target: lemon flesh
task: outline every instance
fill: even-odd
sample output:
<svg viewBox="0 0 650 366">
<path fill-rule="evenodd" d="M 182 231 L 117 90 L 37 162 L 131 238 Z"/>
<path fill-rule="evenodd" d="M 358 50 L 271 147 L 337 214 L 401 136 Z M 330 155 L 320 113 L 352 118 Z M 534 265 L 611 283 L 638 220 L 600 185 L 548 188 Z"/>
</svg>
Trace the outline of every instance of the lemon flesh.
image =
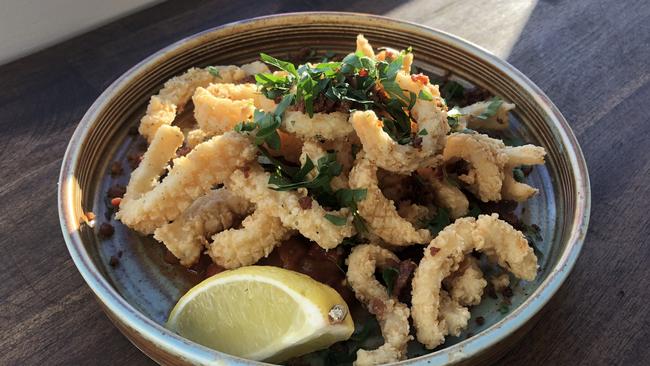
<svg viewBox="0 0 650 366">
<path fill-rule="evenodd" d="M 302 274 L 276 267 L 250 266 L 220 273 L 205 280 L 186 293 L 178 302 L 169 316 L 167 327 L 182 336 L 210 348 L 233 355 L 253 360 L 264 360 L 270 362 L 279 362 L 327 347 L 336 342 L 348 339 L 355 329 L 347 305 L 335 290 Z"/>
</svg>

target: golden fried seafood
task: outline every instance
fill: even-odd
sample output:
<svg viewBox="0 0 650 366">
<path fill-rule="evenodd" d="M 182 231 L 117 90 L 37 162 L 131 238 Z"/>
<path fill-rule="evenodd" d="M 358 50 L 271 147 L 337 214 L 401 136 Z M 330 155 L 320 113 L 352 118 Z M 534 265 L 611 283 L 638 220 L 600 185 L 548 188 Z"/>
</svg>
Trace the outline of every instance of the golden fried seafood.
<svg viewBox="0 0 650 366">
<path fill-rule="evenodd" d="M 255 263 L 262 258 L 268 256 L 271 251 L 283 241 L 289 238 L 291 234 L 291 230 L 283 226 L 282 222 L 276 217 L 260 209 L 257 209 L 242 222 L 242 228 L 224 230 L 212 236 L 212 241 L 208 246 L 208 253 L 215 263 L 227 269 L 232 269 L 250 265 Z"/>
<path fill-rule="evenodd" d="M 348 114 L 340 112 L 324 113 L 314 113 L 312 117 L 300 111 L 285 111 L 281 128 L 286 132 L 294 134 L 302 139 L 317 139 L 332 140 L 341 139 L 346 137 L 353 132 L 353 128 L 348 122 Z"/>
<path fill-rule="evenodd" d="M 196 146 L 187 156 L 179 157 L 173 160 L 173 166 L 162 182 L 156 185 L 156 179 L 163 167 L 162 161 L 168 161 L 171 154 L 180 145 L 182 133 L 176 128 L 176 142 L 171 144 L 158 134 L 145 154 L 141 164 L 132 175 L 131 181 L 122 200 L 116 217 L 130 227 L 144 234 L 152 234 L 155 229 L 177 218 L 196 199 L 206 193 L 216 184 L 223 183 L 234 170 L 243 167 L 255 158 L 255 150 L 247 138 L 234 132 L 229 132 L 221 136 L 217 136 Z M 159 148 L 167 149 L 161 155 Z M 163 132 L 176 127 L 167 127 Z"/>
<path fill-rule="evenodd" d="M 356 40 L 356 52 L 358 52 L 369 58 L 375 58 L 375 54 L 373 49 L 368 40 L 361 34 L 358 34 Z"/>
<path fill-rule="evenodd" d="M 433 190 L 435 203 L 440 206 L 449 210 L 450 216 L 455 219 L 465 216 L 468 212 L 469 208 L 469 201 L 463 192 L 458 187 L 447 182 L 441 174 L 437 176 L 435 171 L 430 168 L 422 168 L 417 171 L 419 176 L 423 178 L 426 182 L 430 184 Z"/>
<path fill-rule="evenodd" d="M 446 335 L 450 333 L 450 328 L 445 319 L 440 319 L 441 291 L 442 281 L 458 269 L 465 256 L 473 250 L 477 250 L 486 254 L 501 266 L 520 278 L 530 280 L 535 278 L 537 270 L 537 259 L 523 234 L 505 222 L 498 219 L 498 215 L 494 214 L 492 216 L 480 215 L 478 219 L 468 218 L 459 219 L 441 231 L 435 239 L 428 246 L 413 278 L 412 303 L 412 315 L 417 332 L 417 340 L 430 349 L 435 347 L 443 342 Z"/>
<path fill-rule="evenodd" d="M 462 330 L 466 328 L 471 315 L 468 309 L 460 304 L 457 300 L 451 298 L 447 291 L 441 289 L 440 293 L 439 312 L 438 316 L 439 322 L 445 324 L 445 333 L 454 336 L 459 336 Z"/>
<path fill-rule="evenodd" d="M 407 342 L 412 338 L 409 334 L 409 310 L 407 306 L 400 302 L 397 298 L 389 296 L 387 289 L 376 280 L 374 275 L 377 268 L 392 266 L 399 262 L 398 257 L 389 250 L 370 244 L 365 244 L 354 247 L 348 259 L 347 279 L 354 292 L 357 299 L 365 305 L 371 313 L 377 317 L 385 343 L 377 349 L 369 351 L 363 350 L 358 350 L 355 365 L 376 365 L 399 361 L 405 359 Z"/>
<path fill-rule="evenodd" d="M 510 276 L 506 273 L 502 273 L 502 274 L 490 277 L 490 282 L 494 288 L 495 291 L 499 292 L 510 286 Z"/>
<path fill-rule="evenodd" d="M 467 184 L 469 190 L 477 196 L 482 202 L 497 201 L 501 199 L 501 191 L 504 178 L 504 173 L 503 168 L 509 157 L 503 151 L 505 146 L 501 140 L 494 139 L 482 134 L 453 133 L 447 137 L 447 140 L 443 155 L 445 162 L 451 162 L 455 160 L 461 159 L 469 163 L 469 173 L 458 176 L 459 180 Z"/>
<path fill-rule="evenodd" d="M 182 75 L 173 78 L 166 82 L 158 94 L 151 97 L 147 110 L 140 123 L 139 133 L 145 137 L 148 141 L 152 141 L 156 132 L 161 125 L 171 125 L 176 117 L 176 115 L 190 99 L 198 87 L 207 87 L 210 83 L 217 82 L 236 82 L 252 74 L 249 72 L 268 72 L 268 68 L 263 64 L 259 62 L 254 63 L 242 66 L 241 68 L 236 66 L 218 66 L 203 69 L 197 68 L 192 68 Z"/>
<path fill-rule="evenodd" d="M 176 256 L 184 266 L 190 266 L 197 261 L 206 242 L 206 237 L 210 235 L 231 227 L 236 221 L 251 211 L 252 204 L 224 188 L 213 190 L 198 198 L 172 222 L 157 228 L 154 232 L 154 238 L 164 244 L 170 252 Z"/>
<path fill-rule="evenodd" d="M 349 210 L 345 208 L 338 211 L 327 211 L 315 200 L 308 197 L 304 189 L 296 191 L 277 191 L 268 187 L 269 174 L 254 166 L 245 171 L 239 170 L 234 172 L 225 183 L 231 189 L 257 205 L 258 209 L 262 209 L 280 219 L 284 226 L 297 230 L 304 236 L 315 242 L 323 248 L 328 249 L 334 248 L 340 244 L 344 238 L 352 236 L 354 232 L 352 217 L 348 215 Z M 327 219 L 326 215 L 332 215 L 346 219 L 345 223 L 339 226 Z"/>
<path fill-rule="evenodd" d="M 436 155 L 436 151 L 432 151 L 424 148 L 419 148 L 408 145 L 402 145 L 390 137 L 390 135 L 383 130 L 383 123 L 373 111 L 355 111 L 350 118 L 350 122 L 359 137 L 367 158 L 378 166 L 386 170 L 402 174 L 408 174 L 418 168 L 428 166 L 434 166 L 438 164 L 440 160 L 440 156 Z M 432 146 L 434 144 L 424 143 L 425 137 L 428 141 L 432 138 L 426 135 L 422 137 L 422 146 Z M 422 125 L 420 131 L 427 128 Z"/>
<path fill-rule="evenodd" d="M 316 166 L 318 160 L 326 156 L 327 152 L 323 148 L 320 143 L 312 140 L 306 140 L 303 145 L 302 149 L 302 153 L 300 157 L 300 163 L 304 166 L 308 157 Z M 331 188 L 334 190 L 349 188 L 347 173 L 342 171 L 338 176 L 333 177 L 331 181 Z M 314 179 L 318 173 L 316 167 L 307 174 L 307 178 Z"/>
<path fill-rule="evenodd" d="M 206 90 L 216 97 L 234 100 L 252 100 L 255 108 L 268 112 L 273 112 L 277 105 L 273 100 L 269 99 L 260 92 L 259 88 L 256 84 L 246 83 L 242 84 L 222 83 L 216 83 L 208 86 Z"/>
<path fill-rule="evenodd" d="M 360 214 L 368 223 L 370 232 L 378 236 L 383 240 L 390 244 L 402 246 L 427 242 L 431 240 L 431 233 L 425 229 L 416 230 L 412 224 L 399 215 L 393 202 L 385 198 L 378 186 L 377 173 L 377 166 L 364 157 L 359 156 L 355 165 L 350 173 L 349 182 L 351 188 L 362 189 L 367 189 L 367 194 L 364 200 L 358 202 L 358 209 Z"/>
<path fill-rule="evenodd" d="M 515 104 L 504 102 L 500 101 L 486 101 L 478 102 L 468 106 L 459 109 L 460 116 L 459 118 L 462 128 L 480 129 L 499 130 L 503 130 L 509 128 L 509 120 L 508 113 L 515 108 Z M 486 113 L 491 104 L 495 103 L 499 104 L 494 113 Z"/>
<path fill-rule="evenodd" d="M 509 158 L 504 168 L 505 174 L 501 193 L 503 199 L 523 202 L 527 200 L 537 193 L 538 190 L 524 183 L 518 182 L 513 178 L 513 169 L 518 166 L 523 165 L 535 165 L 544 164 L 544 159 L 546 152 L 544 148 L 532 145 L 526 145 L 515 147 L 505 147 L 504 152 Z"/>
<path fill-rule="evenodd" d="M 483 273 L 478 264 L 478 260 L 469 254 L 460 264 L 458 270 L 448 277 L 443 282 L 449 290 L 450 299 L 456 300 L 461 306 L 473 306 L 479 304 L 484 290 L 488 283 L 484 278 Z"/>
<path fill-rule="evenodd" d="M 194 111 L 194 116 L 201 130 L 205 132 L 207 136 L 221 135 L 227 131 L 231 131 L 237 123 L 251 120 L 255 109 L 252 99 L 234 100 L 215 96 L 206 89 L 199 87 L 196 90 L 192 98 L 195 106 Z"/>
</svg>

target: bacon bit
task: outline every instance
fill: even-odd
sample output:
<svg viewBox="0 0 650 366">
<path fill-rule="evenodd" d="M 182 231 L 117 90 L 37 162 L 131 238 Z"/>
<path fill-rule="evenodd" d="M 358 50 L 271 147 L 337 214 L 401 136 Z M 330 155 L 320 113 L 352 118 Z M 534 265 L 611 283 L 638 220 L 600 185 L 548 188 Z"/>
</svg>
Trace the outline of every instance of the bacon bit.
<svg viewBox="0 0 650 366">
<path fill-rule="evenodd" d="M 413 82 L 418 82 L 425 85 L 429 83 L 429 78 L 428 76 L 421 73 L 417 74 L 410 75 Z"/>
<path fill-rule="evenodd" d="M 123 197 L 126 191 L 126 187 L 124 185 L 116 184 L 108 188 L 107 194 L 108 198 L 110 198 Z"/>
<path fill-rule="evenodd" d="M 226 270 L 225 268 L 218 265 L 214 263 L 210 263 L 207 268 L 206 271 L 206 278 L 209 277 L 213 276 Z"/>
<path fill-rule="evenodd" d="M 312 207 L 312 198 L 308 196 L 303 196 L 305 197 L 301 197 L 298 202 L 299 202 L 300 207 L 305 210 L 313 208 Z"/>
<path fill-rule="evenodd" d="M 192 150 L 192 148 L 188 146 L 184 145 L 177 150 L 177 156 L 182 157 L 180 156 L 185 156 L 191 152 Z"/>
<path fill-rule="evenodd" d="M 386 309 L 385 308 L 385 304 L 380 300 L 376 299 L 372 299 L 369 303 L 368 309 L 370 313 L 374 314 L 378 317 L 382 317 Z"/>
<path fill-rule="evenodd" d="M 115 207 L 119 207 L 121 202 L 121 198 L 120 197 L 116 197 L 111 199 L 111 205 Z"/>
<path fill-rule="evenodd" d="M 243 173 L 245 178 L 249 178 L 250 174 L 250 167 L 245 167 L 241 168 L 241 170 Z"/>
<path fill-rule="evenodd" d="M 123 169 L 122 164 L 118 161 L 114 161 L 111 165 L 110 171 L 110 175 L 115 177 L 120 175 L 123 173 Z"/>
<path fill-rule="evenodd" d="M 417 267 L 417 264 L 410 260 L 404 260 L 399 263 L 399 273 L 397 278 L 395 281 L 393 289 L 393 295 L 398 297 L 403 290 L 410 281 L 413 273 Z"/>
<path fill-rule="evenodd" d="M 440 248 L 435 247 L 431 247 L 430 250 L 431 255 L 434 256 L 440 251 Z"/>
<path fill-rule="evenodd" d="M 102 223 L 100 226 L 99 231 L 99 235 L 104 238 L 108 238 L 112 236 L 114 233 L 114 228 L 111 224 L 107 223 Z"/>
<path fill-rule="evenodd" d="M 392 52 L 388 50 L 385 50 L 386 53 L 385 54 L 386 59 L 391 60 L 393 60 L 395 58 L 395 54 Z"/>
<path fill-rule="evenodd" d="M 364 68 L 363 68 L 359 70 L 358 74 L 360 77 L 364 77 L 368 76 L 368 71 Z"/>
</svg>

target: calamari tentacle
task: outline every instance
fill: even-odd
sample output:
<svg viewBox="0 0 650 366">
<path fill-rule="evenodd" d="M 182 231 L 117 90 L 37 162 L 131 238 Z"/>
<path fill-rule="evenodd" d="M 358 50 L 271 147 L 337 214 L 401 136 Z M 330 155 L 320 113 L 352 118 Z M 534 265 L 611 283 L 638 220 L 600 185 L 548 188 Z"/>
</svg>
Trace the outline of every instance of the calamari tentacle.
<svg viewBox="0 0 650 366">
<path fill-rule="evenodd" d="M 503 152 L 508 156 L 508 160 L 504 168 L 505 175 L 501 192 L 503 199 L 521 202 L 525 201 L 537 193 L 538 189 L 532 187 L 524 183 L 517 182 L 514 178 L 512 172 L 514 168 L 520 165 L 535 165 L 544 164 L 544 159 L 546 152 L 543 147 L 536 146 L 528 145 L 513 147 L 506 147 Z"/>
<path fill-rule="evenodd" d="M 302 139 L 315 139 L 334 140 L 344 138 L 354 131 L 348 120 L 349 114 L 340 112 L 324 113 L 314 113 L 312 117 L 300 111 L 286 111 L 283 116 L 281 128 L 286 132 L 294 134 Z"/>
<path fill-rule="evenodd" d="M 378 185 L 377 172 L 377 166 L 361 155 L 350 173 L 349 180 L 350 187 L 354 189 L 367 189 L 367 193 L 366 198 L 357 204 L 360 215 L 367 221 L 371 232 L 390 244 L 403 246 L 418 243 L 425 243 L 431 240 L 431 235 L 429 231 L 425 229 L 416 230 L 411 223 L 399 216 L 393 201 L 386 199 L 383 195 Z"/>
<path fill-rule="evenodd" d="M 438 318 L 440 322 L 444 323 L 446 329 L 445 333 L 454 336 L 459 336 L 462 330 L 466 328 L 471 315 L 468 309 L 460 304 L 457 300 L 451 298 L 449 293 L 444 290 L 440 290 L 440 305 Z"/>
<path fill-rule="evenodd" d="M 231 227 L 235 221 L 251 211 L 252 205 L 246 200 L 224 188 L 211 191 L 195 200 L 177 219 L 170 223 L 164 225 L 154 231 L 154 238 L 164 244 L 180 261 L 182 265 L 189 266 L 195 263 L 198 259 L 206 241 L 207 236 Z"/>
<path fill-rule="evenodd" d="M 367 158 L 382 168 L 386 170 L 402 174 L 408 174 L 419 167 L 424 166 L 434 166 L 438 164 L 440 159 L 436 152 L 424 148 L 424 139 L 428 136 L 423 136 L 423 148 L 418 148 L 408 145 L 400 145 L 389 136 L 383 129 L 383 122 L 379 120 L 376 114 L 372 111 L 355 111 L 350 118 L 350 122 L 359 137 Z"/>
<path fill-rule="evenodd" d="M 490 101 L 483 101 L 458 109 L 461 114 L 459 121 L 463 128 L 467 127 L 473 129 L 503 130 L 509 128 L 509 120 L 508 113 L 515 108 L 515 104 L 504 102 L 500 105 L 495 114 L 489 117 L 483 119 L 478 117 L 487 111 L 488 107 L 492 102 Z"/>
<path fill-rule="evenodd" d="M 459 269 L 443 281 L 449 290 L 449 294 L 452 299 L 457 301 L 461 306 L 473 306 L 479 304 L 484 290 L 488 283 L 484 278 L 483 273 L 478 264 L 478 260 L 472 256 L 466 256 L 464 260 L 459 264 Z"/>
<path fill-rule="evenodd" d="M 237 133 L 230 132 L 221 136 L 217 136 L 196 146 L 188 155 L 174 159 L 173 167 L 163 181 L 148 192 L 143 193 L 127 186 L 127 193 L 121 202 L 119 211 L 116 215 L 124 224 L 144 234 L 152 234 L 156 228 L 176 219 L 194 200 L 208 192 L 214 185 L 223 183 L 234 170 L 243 167 L 256 158 L 256 150 L 248 139 Z M 155 151 L 150 148 L 144 156 L 143 161 L 147 165 Z M 129 190 L 133 190 L 134 194 L 129 194 Z"/>
<path fill-rule="evenodd" d="M 251 74 L 249 72 L 265 68 L 268 73 L 268 68 L 260 62 L 256 62 L 240 67 L 231 65 L 227 66 L 215 66 L 214 69 L 218 71 L 217 75 L 211 73 L 208 69 L 192 68 L 183 74 L 175 77 L 167 81 L 157 95 L 152 96 L 144 116 L 142 117 L 139 128 L 139 133 L 145 137 L 148 141 L 152 141 L 156 132 L 161 125 L 171 125 L 176 117 L 177 113 L 181 111 L 186 103 L 190 100 L 196 88 L 201 87 L 207 87 L 210 83 L 219 82 L 226 82 L 230 83 L 238 81 Z"/>
<path fill-rule="evenodd" d="M 208 247 L 208 253 L 215 263 L 227 269 L 232 269 L 250 265 L 255 263 L 262 258 L 268 256 L 271 251 L 284 240 L 288 239 L 293 231 L 283 226 L 281 220 L 276 217 L 271 215 L 263 210 L 257 209 L 242 222 L 242 228 L 238 229 L 231 229 L 220 232 L 212 236 L 212 241 Z"/>
<path fill-rule="evenodd" d="M 497 213 L 490 216 L 480 215 L 478 219 L 468 218 L 459 219 L 441 231 L 424 251 L 424 256 L 416 270 L 413 280 L 412 301 L 412 315 L 417 332 L 417 339 L 429 349 L 434 348 L 443 342 L 446 335 L 452 330 L 444 317 L 440 317 L 441 295 L 441 284 L 444 279 L 459 269 L 460 264 L 468 253 L 475 249 L 488 255 L 519 278 L 531 280 L 536 276 L 537 266 L 537 259 L 523 234 L 505 222 L 498 219 Z"/>
<path fill-rule="evenodd" d="M 374 275 L 377 268 L 392 266 L 400 260 L 388 250 L 375 245 L 356 245 L 348 258 L 348 266 L 347 279 L 358 300 L 364 304 L 372 314 L 376 316 L 379 323 L 385 343 L 376 350 L 358 350 L 355 365 L 375 365 L 398 361 L 405 359 L 407 342 L 412 338 L 409 334 L 409 308 L 395 298 L 389 296 L 387 290 L 376 280 Z"/>
<path fill-rule="evenodd" d="M 503 169 L 508 157 L 503 151 L 505 146 L 501 140 L 493 139 L 486 135 L 478 134 L 455 133 L 448 136 L 443 155 L 444 162 L 449 162 L 455 159 L 461 159 L 467 162 L 470 166 L 468 174 L 457 177 L 468 185 L 468 189 L 484 202 L 501 200 L 501 192 L 504 175 Z"/>
<path fill-rule="evenodd" d="M 244 171 L 239 170 L 234 172 L 226 182 L 226 186 L 255 204 L 259 209 L 263 209 L 281 220 L 284 226 L 297 230 L 304 236 L 315 242 L 324 249 L 332 249 L 339 245 L 344 238 L 352 236 L 355 232 L 352 223 L 352 218 L 348 209 L 344 208 L 338 211 L 327 211 L 315 200 L 309 198 L 305 189 L 299 189 L 295 191 L 277 191 L 268 187 L 269 175 L 258 166 L 254 166 L 248 170 Z M 342 226 L 337 226 L 326 218 L 328 214 L 346 218 L 346 222 Z M 310 204 L 309 208 L 301 204 L 301 200 L 306 200 Z"/>
</svg>

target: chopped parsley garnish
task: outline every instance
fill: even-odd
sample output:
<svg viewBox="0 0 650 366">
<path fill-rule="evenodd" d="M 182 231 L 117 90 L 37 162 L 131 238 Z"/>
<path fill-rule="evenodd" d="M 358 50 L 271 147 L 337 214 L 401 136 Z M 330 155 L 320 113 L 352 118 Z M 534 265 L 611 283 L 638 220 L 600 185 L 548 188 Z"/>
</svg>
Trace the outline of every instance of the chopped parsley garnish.
<svg viewBox="0 0 650 366">
<path fill-rule="evenodd" d="M 213 66 L 208 66 L 206 69 L 212 76 L 216 77 L 220 77 L 220 73 L 219 69 Z"/>
<path fill-rule="evenodd" d="M 434 237 L 442 230 L 451 223 L 450 215 L 449 210 L 445 208 L 439 207 L 435 216 L 428 222 L 426 222 L 426 227 L 431 233 Z"/>
<path fill-rule="evenodd" d="M 538 243 L 539 242 L 543 241 L 540 231 L 541 231 L 540 227 L 534 224 L 532 225 L 524 224 L 522 223 L 520 228 L 524 235 L 538 257 L 542 257 L 544 255 L 539 248 Z"/>
<path fill-rule="evenodd" d="M 255 109 L 253 117 L 253 122 L 241 122 L 234 126 L 234 130 L 241 133 L 244 132 L 256 132 L 255 134 L 254 143 L 259 146 L 263 144 L 267 144 L 271 148 L 277 151 L 280 147 L 280 137 L 276 130 L 280 127 L 282 120 L 282 115 L 285 109 L 290 105 L 293 100 L 293 95 L 289 94 L 284 97 L 278 105 L 274 113 L 265 112 Z"/>
<path fill-rule="evenodd" d="M 507 304 L 503 304 L 499 307 L 498 311 L 503 315 L 507 314 L 510 310 L 509 306 Z"/>
<path fill-rule="evenodd" d="M 427 91 L 423 89 L 422 89 L 418 95 L 418 98 L 423 99 L 421 100 L 431 101 L 433 100 L 433 96 Z"/>
<path fill-rule="evenodd" d="M 342 226 L 346 224 L 347 223 L 347 219 L 348 218 L 330 214 L 325 214 L 325 218 L 332 223 L 337 226 Z"/>
<path fill-rule="evenodd" d="M 460 118 L 463 116 L 458 107 L 453 108 L 447 112 L 447 121 L 452 131 L 456 131 L 459 127 L 460 123 Z"/>
<path fill-rule="evenodd" d="M 498 97 L 493 97 L 490 101 L 489 105 L 488 106 L 485 111 L 475 118 L 477 118 L 483 120 L 485 120 L 492 117 L 496 115 L 500 107 L 503 103 L 503 100 Z"/>
<path fill-rule="evenodd" d="M 523 183 L 525 180 L 525 175 L 523 171 L 521 166 L 517 167 L 516 166 L 513 170 L 513 176 L 516 182 Z"/>
<path fill-rule="evenodd" d="M 381 271 L 383 282 L 385 283 L 389 296 L 391 296 L 393 292 L 394 286 L 398 276 L 399 276 L 399 270 L 395 268 L 391 267 L 386 267 Z"/>
</svg>

